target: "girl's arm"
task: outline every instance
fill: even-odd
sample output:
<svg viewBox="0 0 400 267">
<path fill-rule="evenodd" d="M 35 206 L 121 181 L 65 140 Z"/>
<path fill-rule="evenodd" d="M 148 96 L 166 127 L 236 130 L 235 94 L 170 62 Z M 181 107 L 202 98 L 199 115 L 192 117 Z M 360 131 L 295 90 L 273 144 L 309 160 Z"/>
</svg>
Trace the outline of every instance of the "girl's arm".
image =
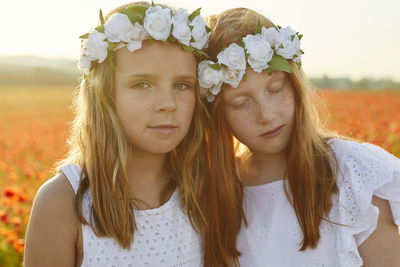
<svg viewBox="0 0 400 267">
<path fill-rule="evenodd" d="M 363 260 L 363 267 L 385 267 L 389 266 L 394 267 L 400 267 L 400 244 L 398 228 L 394 223 L 392 213 L 388 201 L 374 196 L 373 195 L 372 204 L 379 208 L 379 216 L 376 230 L 372 233 L 370 237 L 360 245 L 359 250 L 361 256 Z"/>
<path fill-rule="evenodd" d="M 56 176 L 41 186 L 35 198 L 31 213 L 26 235 L 26 242 L 24 263 L 26 267 L 34 267 L 38 266 L 42 267 L 51 266 L 70 267 L 76 265 L 76 250 L 80 224 L 75 211 L 74 202 L 75 194 L 66 177 L 61 173 Z"/>
</svg>

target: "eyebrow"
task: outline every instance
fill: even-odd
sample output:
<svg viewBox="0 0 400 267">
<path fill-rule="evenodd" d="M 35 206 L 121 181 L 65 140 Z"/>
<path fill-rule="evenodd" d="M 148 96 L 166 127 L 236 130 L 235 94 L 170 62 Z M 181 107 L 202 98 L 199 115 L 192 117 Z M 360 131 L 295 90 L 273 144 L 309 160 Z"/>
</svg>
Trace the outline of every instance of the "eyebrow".
<svg viewBox="0 0 400 267">
<path fill-rule="evenodd" d="M 136 73 L 138 74 L 134 74 L 126 75 L 125 78 L 130 78 L 128 79 L 136 78 L 153 79 L 157 79 L 158 77 L 159 76 L 154 74 L 148 73 Z M 173 77 L 176 79 L 179 80 L 197 80 L 197 77 L 192 75 L 178 75 Z"/>
</svg>

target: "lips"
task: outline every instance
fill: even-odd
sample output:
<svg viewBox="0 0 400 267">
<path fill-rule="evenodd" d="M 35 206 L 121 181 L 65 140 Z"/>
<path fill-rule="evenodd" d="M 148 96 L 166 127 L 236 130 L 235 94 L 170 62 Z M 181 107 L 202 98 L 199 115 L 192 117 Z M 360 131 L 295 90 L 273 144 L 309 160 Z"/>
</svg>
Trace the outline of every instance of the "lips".
<svg viewBox="0 0 400 267">
<path fill-rule="evenodd" d="M 260 136 L 263 137 L 273 137 L 279 134 L 284 126 L 285 125 L 281 125 L 281 126 L 275 128 L 271 130 L 261 134 Z"/>
<path fill-rule="evenodd" d="M 170 124 L 162 124 L 158 125 L 154 125 L 147 127 L 153 130 L 162 135 L 168 135 L 174 132 L 178 127 L 174 125 Z"/>
</svg>

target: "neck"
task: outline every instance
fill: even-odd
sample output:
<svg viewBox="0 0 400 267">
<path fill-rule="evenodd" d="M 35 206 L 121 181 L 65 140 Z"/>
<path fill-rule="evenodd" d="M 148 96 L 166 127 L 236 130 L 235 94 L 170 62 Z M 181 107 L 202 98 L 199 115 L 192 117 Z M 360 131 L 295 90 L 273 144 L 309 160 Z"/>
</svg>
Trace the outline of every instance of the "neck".
<svg viewBox="0 0 400 267">
<path fill-rule="evenodd" d="M 287 167 L 287 155 L 285 151 L 273 154 L 268 154 L 256 152 L 249 153 L 245 158 L 241 167 L 240 170 L 244 186 L 251 186 L 264 184 L 280 180 L 284 178 Z"/>
<path fill-rule="evenodd" d="M 134 198 L 140 200 L 138 205 L 142 208 L 141 202 L 143 201 L 147 205 L 143 205 L 143 208 L 154 208 L 159 206 L 164 203 L 162 200 L 163 194 L 170 181 L 170 177 L 167 169 L 165 165 L 166 154 L 160 154 L 146 153 L 138 151 L 134 151 L 128 162 L 127 171 L 132 193 Z"/>
</svg>

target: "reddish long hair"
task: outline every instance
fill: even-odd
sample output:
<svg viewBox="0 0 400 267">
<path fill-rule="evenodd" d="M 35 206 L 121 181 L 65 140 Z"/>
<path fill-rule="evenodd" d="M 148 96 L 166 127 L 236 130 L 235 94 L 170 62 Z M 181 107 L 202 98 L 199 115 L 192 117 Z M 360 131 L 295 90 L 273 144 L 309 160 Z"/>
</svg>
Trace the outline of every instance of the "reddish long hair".
<svg viewBox="0 0 400 267">
<path fill-rule="evenodd" d="M 314 96 L 311 87 L 304 74 L 302 69 L 290 61 L 292 72 L 289 76 L 293 85 L 295 102 L 295 123 L 293 137 L 288 148 L 289 154 L 287 162 L 288 169 L 285 178 L 289 181 L 285 192 L 294 209 L 303 234 L 301 250 L 305 250 L 307 247 L 315 248 L 320 238 L 319 227 L 323 219 L 327 217 L 332 205 L 331 196 L 338 192 L 336 180 L 335 166 L 330 164 L 336 161 L 333 152 L 327 143 L 327 139 L 336 135 L 324 129 L 319 122 L 317 113 L 312 100 Z M 249 34 L 254 34 L 258 21 L 267 28 L 273 26 L 270 20 L 256 12 L 245 8 L 229 9 L 216 16 L 208 17 L 209 26 L 212 30 L 209 45 L 207 52 L 212 60 L 216 61 L 216 56 L 223 48 L 235 42 Z M 217 134 L 215 142 L 211 148 L 214 161 L 224 163 L 224 168 L 230 167 L 232 179 L 236 181 L 237 177 L 234 166 L 234 147 L 232 134 L 225 122 L 222 94 L 219 94 L 214 102 L 208 106 L 214 123 L 218 129 L 214 134 Z M 217 179 L 220 174 L 222 166 L 217 166 L 213 172 Z M 228 146 L 223 149 L 219 146 Z"/>
</svg>

